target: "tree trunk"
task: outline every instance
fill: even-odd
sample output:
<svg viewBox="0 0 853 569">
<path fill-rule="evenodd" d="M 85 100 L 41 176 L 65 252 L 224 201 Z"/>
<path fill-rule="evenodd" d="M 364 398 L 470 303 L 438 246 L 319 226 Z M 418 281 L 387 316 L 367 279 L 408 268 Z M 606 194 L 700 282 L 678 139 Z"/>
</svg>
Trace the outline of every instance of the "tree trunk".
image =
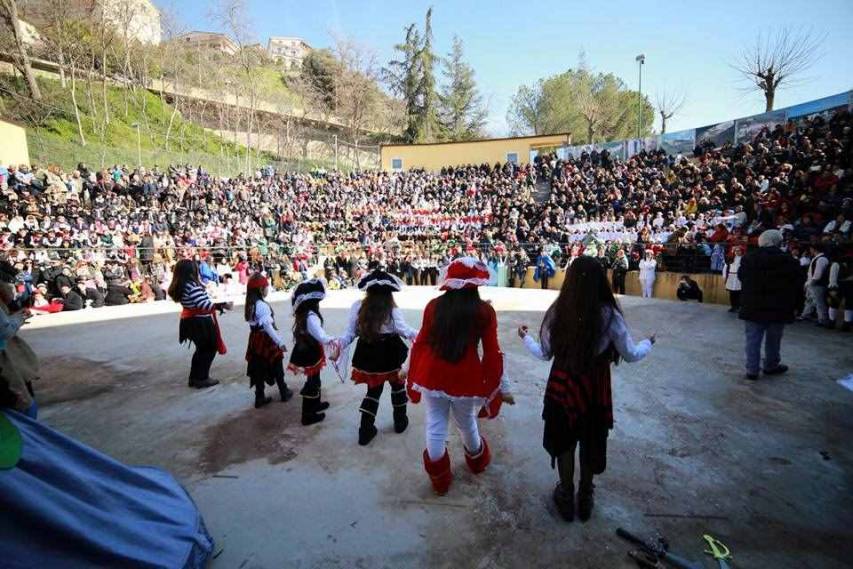
<svg viewBox="0 0 853 569">
<path fill-rule="evenodd" d="M 667 118 L 664 113 L 661 113 L 662 125 L 661 130 L 661 134 L 665 134 L 666 132 L 666 122 Z"/>
<path fill-rule="evenodd" d="M 83 130 L 76 94 L 76 74 L 75 69 L 72 65 L 71 70 L 71 95 L 80 141 L 82 146 L 86 146 L 86 141 Z"/>
<path fill-rule="evenodd" d="M 173 124 L 174 119 L 178 109 L 178 100 L 176 96 L 172 113 L 171 113 L 169 122 L 166 133 L 165 138 L 164 146 L 167 151 L 169 150 L 169 140 Z"/>
<path fill-rule="evenodd" d="M 594 122 L 587 120 L 587 144 L 592 144 L 593 140 L 594 132 L 593 123 Z"/>
<path fill-rule="evenodd" d="M 16 51 L 16 65 L 24 76 L 31 96 L 35 100 L 41 100 L 42 96 L 31 67 L 29 58 L 23 40 L 23 34 L 19 20 L 16 0 L 3 0 L 0 4 L 5 12 L 3 16 L 9 23 L 12 29 L 13 33 Z"/>
<path fill-rule="evenodd" d="M 775 93 L 775 89 L 769 89 L 765 91 L 766 107 L 765 112 L 773 111 L 774 105 Z"/>
</svg>

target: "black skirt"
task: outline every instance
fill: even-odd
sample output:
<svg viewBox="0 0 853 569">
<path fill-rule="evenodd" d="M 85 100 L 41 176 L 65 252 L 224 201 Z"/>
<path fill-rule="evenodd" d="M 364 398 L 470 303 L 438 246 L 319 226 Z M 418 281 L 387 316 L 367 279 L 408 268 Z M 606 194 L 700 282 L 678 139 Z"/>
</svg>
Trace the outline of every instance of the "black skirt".
<svg viewBox="0 0 853 569">
<path fill-rule="evenodd" d="M 192 342 L 198 350 L 217 349 L 217 339 L 216 330 L 211 316 L 197 316 L 181 319 L 179 325 L 179 343 Z"/>
<path fill-rule="evenodd" d="M 275 382 L 282 380 L 284 376 L 283 357 L 283 352 L 263 329 L 259 327 L 252 327 L 246 351 L 247 373 L 250 379 L 250 387 L 264 382 L 272 386 Z"/>
<path fill-rule="evenodd" d="M 610 361 L 602 357 L 587 374 L 571 374 L 553 367 L 546 388 L 542 417 L 544 421 L 543 446 L 552 458 L 552 467 L 556 458 L 567 452 L 573 452 L 578 443 L 586 447 L 594 474 L 601 474 L 606 468 L 607 437 L 613 426 Z"/>
<path fill-rule="evenodd" d="M 370 342 L 359 338 L 352 362 L 352 380 L 358 384 L 366 384 L 370 387 L 375 387 L 387 381 L 396 381 L 399 377 L 399 372 L 408 355 L 408 348 L 398 334 L 382 334 L 376 341 Z"/>
<path fill-rule="evenodd" d="M 292 373 L 310 376 L 318 374 L 325 365 L 325 355 L 322 344 L 310 336 L 306 338 L 298 338 L 293 347 L 289 361 L 288 370 Z"/>
</svg>

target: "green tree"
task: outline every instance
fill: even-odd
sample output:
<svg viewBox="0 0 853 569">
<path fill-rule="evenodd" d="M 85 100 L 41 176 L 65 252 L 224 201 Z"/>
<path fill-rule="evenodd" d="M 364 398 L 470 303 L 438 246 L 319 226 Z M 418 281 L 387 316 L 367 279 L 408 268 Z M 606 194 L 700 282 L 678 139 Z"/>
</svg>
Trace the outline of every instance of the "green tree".
<svg viewBox="0 0 853 569">
<path fill-rule="evenodd" d="M 336 97 L 335 88 L 335 79 L 341 71 L 341 64 L 330 50 L 326 49 L 311 50 L 303 60 L 300 75 L 301 84 L 312 93 L 315 100 L 323 104 L 329 109 L 333 109 Z"/>
<path fill-rule="evenodd" d="M 438 96 L 436 91 L 435 68 L 436 57 L 433 51 L 432 44 L 433 37 L 431 20 L 432 16 L 431 6 L 426 13 L 423 40 L 423 45 L 419 54 L 420 79 L 417 98 L 420 104 L 418 111 L 418 132 L 415 142 L 430 142 L 436 139 L 440 130 L 440 124 L 438 118 Z"/>
<path fill-rule="evenodd" d="M 420 61 L 421 43 L 420 34 L 414 22 L 405 28 L 405 39 L 403 43 L 395 45 L 395 51 L 399 53 L 399 59 L 391 60 L 383 71 L 383 75 L 392 92 L 403 100 L 405 107 L 406 126 L 403 137 L 409 142 L 415 141 L 418 137 L 419 126 L 418 121 L 419 114 L 418 93 L 420 82 Z"/>
<path fill-rule="evenodd" d="M 638 112 L 643 136 L 650 134 L 654 118 L 654 109 L 644 95 L 638 107 L 638 93 L 627 88 L 621 79 L 612 74 L 595 73 L 582 64 L 577 68 L 540 80 L 532 86 L 520 86 L 511 102 L 507 117 L 508 122 L 514 134 L 552 134 L 562 132 L 569 132 L 575 135 L 575 139 L 588 143 L 616 140 L 635 137 Z"/>
<path fill-rule="evenodd" d="M 454 35 L 452 50 L 443 63 L 443 73 L 446 81 L 439 96 L 439 116 L 444 138 L 451 140 L 470 140 L 481 136 L 486 122 L 486 111 L 476 85 L 473 68 L 463 60 L 463 41 Z"/>
</svg>

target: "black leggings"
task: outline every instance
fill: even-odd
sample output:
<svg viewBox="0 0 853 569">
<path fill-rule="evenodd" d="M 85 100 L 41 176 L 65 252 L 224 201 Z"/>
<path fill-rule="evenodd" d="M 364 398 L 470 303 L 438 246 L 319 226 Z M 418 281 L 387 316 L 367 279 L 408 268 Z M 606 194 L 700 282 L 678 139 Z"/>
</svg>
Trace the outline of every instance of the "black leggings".
<svg viewBox="0 0 853 569">
<path fill-rule="evenodd" d="M 625 284 L 626 272 L 622 271 L 614 271 L 612 275 L 612 284 L 613 292 L 617 294 L 625 294 Z"/>
<path fill-rule="evenodd" d="M 593 462 L 591 454 L 590 445 L 582 439 L 579 444 L 575 442 L 570 450 L 560 455 L 557 459 L 557 464 L 560 481 L 564 488 L 573 488 L 575 465 L 575 451 L 578 446 L 580 447 L 579 453 L 580 469 L 579 486 L 583 487 L 591 484 L 593 479 Z"/>
<path fill-rule="evenodd" d="M 740 308 L 741 291 L 729 290 L 730 305 L 732 309 L 736 310 Z"/>
<path fill-rule="evenodd" d="M 209 372 L 213 361 L 217 353 L 216 346 L 196 346 L 191 362 L 191 368 L 189 377 L 190 381 L 203 381 L 209 378 Z"/>
</svg>

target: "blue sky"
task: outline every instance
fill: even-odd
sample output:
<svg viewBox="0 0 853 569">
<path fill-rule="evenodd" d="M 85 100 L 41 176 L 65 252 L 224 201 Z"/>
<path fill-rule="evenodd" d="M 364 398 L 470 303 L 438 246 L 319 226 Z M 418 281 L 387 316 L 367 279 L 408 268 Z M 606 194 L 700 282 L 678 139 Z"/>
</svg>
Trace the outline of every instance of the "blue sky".
<svg viewBox="0 0 853 569">
<path fill-rule="evenodd" d="M 680 114 L 669 121 L 667 131 L 696 127 L 762 111 L 765 105 L 759 92 L 744 93 L 734 71 L 728 65 L 740 47 L 760 33 L 783 26 L 804 27 L 826 35 L 822 57 L 801 83 L 777 93 L 776 108 L 853 89 L 853 0 L 811 0 L 668 2 L 644 0 L 576 1 L 532 1 L 515 4 L 491 1 L 337 0 L 247 0 L 257 41 L 265 42 L 270 35 L 301 36 L 316 48 L 330 46 L 334 35 L 344 35 L 374 49 L 381 63 L 391 58 L 394 44 L 402 40 L 404 26 L 414 21 L 422 25 L 425 10 L 432 4 L 436 50 L 443 55 L 449 50 L 454 33 L 463 38 L 467 59 L 475 69 L 480 90 L 488 103 L 490 135 L 507 135 L 506 110 L 518 86 L 575 66 L 581 49 L 594 70 L 616 73 L 634 89 L 637 83 L 636 55 L 644 52 L 643 91 L 651 96 L 663 89 L 682 90 L 688 99 Z M 155 0 L 175 12 L 187 29 L 217 29 L 207 16 L 211 0 Z"/>
</svg>

